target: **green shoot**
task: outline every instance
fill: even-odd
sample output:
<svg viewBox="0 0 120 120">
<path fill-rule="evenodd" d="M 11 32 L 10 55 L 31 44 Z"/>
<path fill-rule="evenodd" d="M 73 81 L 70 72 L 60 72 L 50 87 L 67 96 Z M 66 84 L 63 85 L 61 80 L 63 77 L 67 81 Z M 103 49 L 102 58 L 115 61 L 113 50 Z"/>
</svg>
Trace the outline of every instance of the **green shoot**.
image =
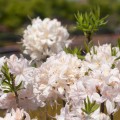
<svg viewBox="0 0 120 120">
<path fill-rule="evenodd" d="M 17 106 L 19 104 L 18 95 L 17 91 L 18 92 L 20 89 L 21 91 L 22 81 L 17 85 L 15 85 L 15 78 L 9 71 L 9 69 L 7 63 L 3 63 L 5 64 L 2 66 L 1 72 L 2 72 L 4 77 L 3 78 L 2 82 L 1 83 L 2 89 L 3 87 L 3 92 L 6 93 L 13 92 L 15 94 Z"/>
<path fill-rule="evenodd" d="M 81 53 L 81 49 L 77 48 L 72 49 L 70 48 L 66 48 L 63 50 L 67 53 L 69 53 L 73 55 L 77 55 L 78 59 L 79 59 L 83 60 L 84 58 L 83 54 L 82 56 Z"/>
<path fill-rule="evenodd" d="M 95 101 L 93 102 L 90 101 L 89 97 L 87 97 L 85 101 L 84 99 L 84 104 L 85 108 L 82 108 L 82 111 L 89 115 L 95 111 L 99 108 L 99 107 L 98 103 L 97 105 Z"/>
<path fill-rule="evenodd" d="M 100 18 L 100 8 L 99 7 L 95 9 L 90 11 L 89 13 L 82 14 L 78 12 L 75 16 L 75 17 L 77 21 L 77 28 L 82 31 L 83 31 L 84 34 L 88 41 L 89 43 L 92 39 L 92 36 L 99 28 L 100 27 L 106 24 L 107 23 L 106 18 L 109 16 L 106 16 L 102 18 Z"/>
</svg>

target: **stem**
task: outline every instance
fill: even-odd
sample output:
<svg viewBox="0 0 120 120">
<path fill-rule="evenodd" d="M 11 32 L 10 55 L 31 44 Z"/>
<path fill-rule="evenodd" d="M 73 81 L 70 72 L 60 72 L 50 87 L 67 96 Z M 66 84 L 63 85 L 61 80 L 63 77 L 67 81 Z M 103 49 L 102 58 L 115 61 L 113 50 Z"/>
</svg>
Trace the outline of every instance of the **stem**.
<svg viewBox="0 0 120 120">
<path fill-rule="evenodd" d="M 111 120 L 114 120 L 113 114 L 111 112 L 110 116 Z"/>
<path fill-rule="evenodd" d="M 100 112 L 104 113 L 104 103 L 105 102 L 101 103 Z"/>
<path fill-rule="evenodd" d="M 105 102 L 101 103 L 100 110 L 101 113 L 104 113 L 104 103 Z M 100 92 L 99 87 L 97 85 L 96 89 L 99 95 L 102 96 Z"/>
<path fill-rule="evenodd" d="M 19 108 L 19 101 L 17 92 L 15 90 L 14 94 L 15 94 L 17 107 Z"/>
<path fill-rule="evenodd" d="M 19 108 L 19 100 L 17 91 L 15 89 L 15 83 L 13 77 L 14 76 L 11 76 L 12 80 L 12 86 L 14 91 L 16 102 L 17 107 Z"/>
<path fill-rule="evenodd" d="M 92 39 L 92 33 L 90 32 L 88 32 L 86 36 L 88 41 L 88 44 Z"/>
<path fill-rule="evenodd" d="M 47 105 L 46 103 L 45 110 L 46 116 L 46 120 L 49 120 L 47 109 Z"/>
<path fill-rule="evenodd" d="M 65 107 L 66 103 L 63 99 L 63 107 Z"/>
</svg>

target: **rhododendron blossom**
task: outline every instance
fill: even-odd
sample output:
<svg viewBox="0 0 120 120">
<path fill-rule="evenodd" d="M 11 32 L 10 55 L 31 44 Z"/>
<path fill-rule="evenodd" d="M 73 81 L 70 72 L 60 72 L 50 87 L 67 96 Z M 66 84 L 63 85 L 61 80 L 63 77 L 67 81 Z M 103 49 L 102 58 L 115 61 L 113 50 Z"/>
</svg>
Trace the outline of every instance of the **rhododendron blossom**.
<svg viewBox="0 0 120 120">
<path fill-rule="evenodd" d="M 37 76 L 36 74 L 36 81 L 35 81 L 37 86 L 35 87 L 38 92 L 38 97 L 39 96 L 43 95 L 48 101 L 49 98 L 53 98 L 56 99 L 57 97 L 58 96 L 64 98 L 63 95 L 65 95 L 70 89 L 69 90 L 70 85 L 74 84 L 75 81 L 79 80 L 80 77 L 84 76 L 85 72 L 81 69 L 82 65 L 82 61 L 77 58 L 77 57 L 70 54 L 66 54 L 65 52 L 60 52 L 59 54 L 52 56 L 51 57 L 47 59 L 47 61 L 43 63 L 39 69 L 38 74 Z M 38 91 L 42 91 L 43 92 L 40 92 Z M 37 94 L 37 92 L 35 93 Z"/>
<path fill-rule="evenodd" d="M 73 55 L 62 51 L 57 54 L 50 57 L 39 67 L 36 68 L 31 66 L 30 62 L 26 59 L 22 57 L 18 58 L 17 56 L 13 55 L 8 58 L 4 57 L 0 58 L 0 68 L 1 82 L 0 91 L 1 89 L 0 98 L 0 109 L 6 109 L 17 108 L 16 97 L 15 93 L 11 91 L 6 93 L 3 91 L 5 90 L 4 85 L 2 82 L 6 78 L 2 70 L 4 65 L 8 65 L 8 71 L 10 74 L 11 79 L 14 79 L 14 85 L 18 85 L 22 82 L 21 88 L 17 91 L 19 103 L 19 107 L 30 110 L 45 106 L 47 102 L 51 103 L 59 98 L 60 98 L 66 102 L 65 107 L 61 109 L 61 114 L 56 116 L 56 120 L 110 120 L 109 115 L 116 113 L 119 109 L 120 105 L 120 68 L 119 66 L 120 62 L 119 57 L 120 53 L 118 47 L 112 47 L 106 44 L 107 45 L 95 46 L 94 51 L 92 47 L 89 53 L 85 54 L 85 59 L 81 60 L 77 58 L 77 55 Z M 85 113 L 83 109 L 85 105 L 85 101 L 88 97 L 91 102 L 94 102 L 99 108 L 89 114 Z M 101 104 L 105 105 L 107 111 L 107 114 L 101 113 Z M 116 54 L 112 55 L 112 49 L 116 50 Z M 9 112 L 6 116 L 10 115 Z M 0 118 L 3 119 L 5 118 Z"/>
<path fill-rule="evenodd" d="M 67 92 L 66 97 L 70 104 L 71 105 L 76 109 L 76 105 L 77 106 L 84 102 L 82 101 L 85 100 L 88 95 L 91 101 L 96 101 L 99 105 L 103 103 L 105 103 L 106 109 L 107 107 L 107 112 L 108 114 L 112 114 L 116 112 L 118 109 L 120 101 L 119 97 L 120 95 L 120 91 L 119 93 L 120 87 L 120 74 L 119 67 L 115 64 L 119 64 L 119 60 L 117 61 L 116 59 L 118 58 L 119 52 L 117 48 L 112 47 L 115 49 L 116 49 L 116 56 L 112 56 L 111 53 L 111 45 L 107 45 L 106 43 L 106 45 L 95 47 L 96 53 L 92 52 L 93 48 L 91 48 L 91 52 L 86 54 L 85 58 L 86 59 L 81 62 L 85 65 L 83 67 L 85 66 L 87 72 L 86 73 L 88 74 L 85 74 L 72 84 L 71 83 L 69 91 L 65 91 Z M 114 66 L 112 69 L 112 65 L 114 64 Z"/>
<path fill-rule="evenodd" d="M 61 51 L 66 45 L 67 47 L 70 41 L 67 41 L 69 36 L 69 34 L 66 28 L 60 25 L 62 24 L 56 19 L 51 20 L 48 18 L 46 18 L 42 21 L 39 17 L 37 18 L 32 20 L 32 25 L 29 25 L 25 31 L 24 32 L 23 38 L 22 42 L 24 47 L 25 47 L 24 53 L 29 54 L 33 60 L 35 59 L 37 60 L 44 61 L 47 57 L 57 53 Z"/>
</svg>

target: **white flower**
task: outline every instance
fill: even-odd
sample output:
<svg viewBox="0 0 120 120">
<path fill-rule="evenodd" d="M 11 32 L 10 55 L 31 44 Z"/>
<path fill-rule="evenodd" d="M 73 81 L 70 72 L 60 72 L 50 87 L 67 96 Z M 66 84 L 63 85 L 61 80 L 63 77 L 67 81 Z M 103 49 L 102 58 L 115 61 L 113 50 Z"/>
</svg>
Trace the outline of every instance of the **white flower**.
<svg viewBox="0 0 120 120">
<path fill-rule="evenodd" d="M 4 57 L 1 57 L 0 60 L 0 71 L 1 69 L 1 68 L 4 64 L 6 61 L 5 55 Z"/>
<path fill-rule="evenodd" d="M 102 64 L 105 64 L 111 67 L 112 67 L 112 65 L 118 66 L 119 68 L 119 64 L 120 60 L 114 61 L 120 56 L 120 52 L 118 47 L 111 47 L 111 44 L 103 44 L 105 45 L 101 45 L 93 47 L 92 46 L 90 53 L 88 53 L 86 54 L 85 59 L 89 64 L 88 64 L 90 69 L 94 70 L 95 69 L 99 68 Z M 113 51 L 115 51 L 114 53 L 113 55 Z"/>
<path fill-rule="evenodd" d="M 70 89 L 68 93 L 69 93 L 67 97 L 69 98 L 67 99 L 70 99 L 72 104 L 80 104 L 83 100 L 87 98 L 88 95 L 91 100 L 92 101 L 96 101 L 97 103 L 101 103 L 103 102 L 102 98 L 101 98 L 99 93 L 97 93 L 96 87 L 97 89 L 97 84 L 95 79 L 91 79 L 88 77 L 83 78 L 85 79 L 81 79 L 77 81 L 72 85 L 71 84 Z"/>
<path fill-rule="evenodd" d="M 56 115 L 56 119 L 59 120 L 83 120 L 81 119 L 82 117 L 81 113 L 79 113 L 78 117 L 75 112 L 76 111 L 70 112 L 69 108 L 70 109 L 68 105 L 65 106 L 65 107 L 61 109 L 61 111 L 60 115 Z"/>
<path fill-rule="evenodd" d="M 61 112 L 60 115 L 56 115 L 56 119 L 59 120 L 65 120 L 65 108 L 61 108 Z"/>
<path fill-rule="evenodd" d="M 6 109 L 11 108 L 14 107 L 12 108 L 17 107 L 15 103 L 15 95 L 12 93 L 3 93 L 0 97 L 0 109 Z"/>
<path fill-rule="evenodd" d="M 11 55 L 9 59 L 7 59 L 7 63 L 11 73 L 12 74 L 18 75 L 22 73 L 24 69 L 28 67 L 29 65 L 27 64 L 29 64 L 27 60 L 28 59 L 23 58 L 17 59 L 19 58 L 15 55 Z"/>
<path fill-rule="evenodd" d="M 30 118 L 29 114 L 22 109 L 17 108 L 16 110 L 12 109 L 10 113 L 6 113 L 5 117 L 3 118 L 0 117 L 0 120 L 33 120 L 31 119 Z"/>
<path fill-rule="evenodd" d="M 115 112 L 116 111 L 115 107 L 115 103 L 109 100 L 106 101 L 106 106 L 107 112 L 110 116 L 110 114 Z"/>
<path fill-rule="evenodd" d="M 69 90 L 69 86 L 79 79 L 80 77 L 84 75 L 82 71 L 82 73 L 80 72 L 80 68 L 82 65 L 82 61 L 77 58 L 77 57 L 70 54 L 66 54 L 65 52 L 60 52 L 60 53 L 47 59 L 47 61 L 41 65 L 36 76 L 36 81 L 37 89 L 36 91 L 42 91 L 42 93 L 40 94 L 44 95 L 44 97 L 48 99 L 49 98 L 56 98 L 56 94 L 61 96 L 68 92 Z"/>
<path fill-rule="evenodd" d="M 98 113 L 100 114 L 94 115 L 93 119 L 94 117 L 94 120 L 110 120 L 110 117 L 103 113 Z"/>
<path fill-rule="evenodd" d="M 60 22 L 55 19 L 51 20 L 48 18 L 46 18 L 42 21 L 39 17 L 37 18 L 32 20 L 32 25 L 29 25 L 27 28 L 24 32 L 23 38 L 22 42 L 24 47 L 25 47 L 24 53 L 29 54 L 33 60 L 34 59 L 40 60 L 42 61 L 47 58 L 47 57 L 59 52 L 59 51 L 63 50 L 64 46 L 69 44 L 69 41 L 67 42 L 69 35 L 66 28 L 62 27 Z"/>
<path fill-rule="evenodd" d="M 18 83 L 19 85 L 20 82 L 26 80 L 24 79 L 29 79 L 27 78 L 29 73 L 30 76 L 30 74 L 34 69 L 31 67 L 30 66 L 28 60 L 24 58 L 19 58 L 15 55 L 11 55 L 9 59 L 7 59 L 7 64 L 9 68 L 9 72 L 14 75 L 16 80 L 15 79 L 16 83 L 15 81 L 16 85 Z"/>
</svg>

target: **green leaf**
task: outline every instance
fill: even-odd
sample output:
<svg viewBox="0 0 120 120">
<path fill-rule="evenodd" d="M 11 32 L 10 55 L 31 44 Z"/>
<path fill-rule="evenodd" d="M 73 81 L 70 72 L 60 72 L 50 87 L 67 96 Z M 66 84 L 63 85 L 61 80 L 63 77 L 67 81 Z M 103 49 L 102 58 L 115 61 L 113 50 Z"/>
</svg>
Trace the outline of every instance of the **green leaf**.
<svg viewBox="0 0 120 120">
<path fill-rule="evenodd" d="M 95 46 L 93 46 L 93 53 L 96 54 L 97 54 L 97 51 L 95 50 Z"/>
<path fill-rule="evenodd" d="M 9 71 L 9 69 L 7 63 L 3 63 L 5 64 L 2 66 L 1 72 L 2 72 L 4 77 L 1 83 L 1 84 L 3 91 L 3 92 L 7 93 L 10 92 L 14 92 L 14 93 L 21 89 L 22 84 L 22 80 L 16 87 L 15 84 L 15 78 Z"/>
<path fill-rule="evenodd" d="M 88 108 L 89 112 L 91 108 L 91 103 L 88 96 L 87 97 Z"/>
<path fill-rule="evenodd" d="M 85 110 L 88 110 L 88 108 L 86 100 L 84 100 Z"/>
<path fill-rule="evenodd" d="M 111 46 L 111 54 L 112 56 L 116 56 L 117 53 L 116 48 L 112 48 Z"/>
<path fill-rule="evenodd" d="M 12 92 L 8 90 L 5 90 L 2 92 L 7 93 Z"/>
<path fill-rule="evenodd" d="M 90 49 L 88 45 L 84 39 L 84 46 L 87 53 L 90 52 Z"/>
<path fill-rule="evenodd" d="M 114 60 L 116 61 L 120 59 L 120 55 L 119 57 Z"/>
<path fill-rule="evenodd" d="M 120 51 L 120 38 L 118 38 L 117 45 L 119 48 Z"/>
<path fill-rule="evenodd" d="M 100 107 L 98 106 L 100 105 L 96 104 L 92 107 L 91 112 L 92 113 L 98 109 Z"/>
<path fill-rule="evenodd" d="M 78 55 L 77 54 L 78 59 L 84 60 L 86 58 L 84 56 Z"/>
<path fill-rule="evenodd" d="M 115 68 L 115 64 L 112 64 L 111 69 L 114 69 Z"/>
<path fill-rule="evenodd" d="M 84 60 L 82 59 L 86 58 L 82 55 L 81 54 L 81 49 L 80 49 L 76 47 L 73 49 L 69 48 L 65 48 L 64 50 L 65 52 L 73 55 L 77 55 L 78 59 Z"/>
<path fill-rule="evenodd" d="M 81 110 L 87 114 L 87 111 L 85 109 L 81 108 Z"/>
<path fill-rule="evenodd" d="M 22 81 L 15 87 L 16 91 L 20 90 L 23 82 Z"/>
<path fill-rule="evenodd" d="M 2 86 L 11 87 L 11 84 L 5 80 L 2 81 Z"/>
<path fill-rule="evenodd" d="M 97 102 L 93 101 L 95 102 L 91 102 L 88 96 L 87 97 L 84 101 L 84 107 L 86 108 L 82 108 L 82 111 L 89 115 L 99 108 L 99 105 L 95 103 Z"/>
</svg>

